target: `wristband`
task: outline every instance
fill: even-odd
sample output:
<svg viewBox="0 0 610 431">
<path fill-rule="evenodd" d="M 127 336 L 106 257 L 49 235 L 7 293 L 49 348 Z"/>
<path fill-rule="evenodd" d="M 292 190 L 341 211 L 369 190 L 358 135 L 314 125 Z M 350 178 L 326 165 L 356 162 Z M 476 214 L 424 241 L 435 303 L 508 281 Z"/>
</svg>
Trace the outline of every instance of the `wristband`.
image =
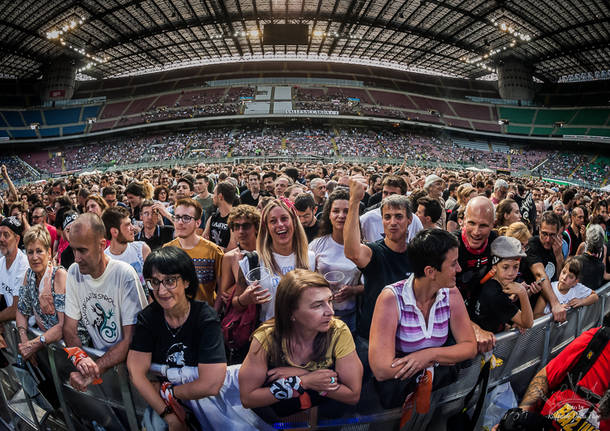
<svg viewBox="0 0 610 431">
<path fill-rule="evenodd" d="M 244 307 L 245 309 L 245 306 L 241 303 L 240 299 L 240 295 L 238 295 L 237 298 L 237 302 L 240 307 Z"/>
<path fill-rule="evenodd" d="M 75 367 L 84 359 L 89 357 L 88 356 L 85 351 L 78 347 L 68 347 L 63 349 L 68 355 L 68 357 L 71 361 Z M 103 380 L 101 378 L 97 378 L 92 381 L 93 385 L 101 384 Z"/>
<path fill-rule="evenodd" d="M 166 407 L 163 412 L 158 415 L 163 419 L 166 416 L 174 413 L 172 408 L 170 406 L 166 406 Z"/>
<path fill-rule="evenodd" d="M 168 408 L 170 408 L 172 413 L 176 414 L 181 423 L 186 423 L 186 413 L 183 407 L 179 403 L 174 394 L 173 385 L 169 382 L 166 381 L 161 384 L 160 391 L 160 395 L 163 400 Z"/>
<path fill-rule="evenodd" d="M 285 378 L 281 378 L 273 382 L 270 387 L 270 390 L 274 397 L 279 400 L 288 399 L 293 397 L 294 391 L 296 391 L 301 395 L 304 391 L 301 385 L 301 379 L 297 376 L 292 376 Z"/>
</svg>

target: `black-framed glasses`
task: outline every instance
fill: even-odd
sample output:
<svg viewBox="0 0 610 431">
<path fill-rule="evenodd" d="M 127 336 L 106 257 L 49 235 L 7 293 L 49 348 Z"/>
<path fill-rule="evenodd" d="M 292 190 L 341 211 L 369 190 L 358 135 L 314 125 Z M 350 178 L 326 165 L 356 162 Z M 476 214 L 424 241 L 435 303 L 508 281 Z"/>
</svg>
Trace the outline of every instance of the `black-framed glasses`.
<svg viewBox="0 0 610 431">
<path fill-rule="evenodd" d="M 195 219 L 195 217 L 188 215 L 181 215 L 183 216 L 178 215 L 174 215 L 171 219 L 175 222 L 179 222 L 188 223 Z"/>
<path fill-rule="evenodd" d="M 177 281 L 182 277 L 180 276 L 171 276 L 161 280 L 154 278 L 147 279 L 146 282 L 149 288 L 156 291 L 160 288 L 162 283 L 166 289 L 171 290 L 175 289 L 177 285 Z"/>
</svg>

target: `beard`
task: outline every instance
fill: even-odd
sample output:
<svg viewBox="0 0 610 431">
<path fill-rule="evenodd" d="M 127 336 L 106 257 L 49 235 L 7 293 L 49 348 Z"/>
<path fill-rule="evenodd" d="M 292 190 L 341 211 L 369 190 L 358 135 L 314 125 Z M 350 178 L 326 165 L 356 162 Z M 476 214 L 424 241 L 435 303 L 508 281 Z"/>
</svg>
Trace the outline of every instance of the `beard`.
<svg viewBox="0 0 610 431">
<path fill-rule="evenodd" d="M 120 232 L 119 231 L 118 237 L 117 235 L 116 241 L 121 244 L 126 244 L 133 241 L 128 239 Z"/>
</svg>

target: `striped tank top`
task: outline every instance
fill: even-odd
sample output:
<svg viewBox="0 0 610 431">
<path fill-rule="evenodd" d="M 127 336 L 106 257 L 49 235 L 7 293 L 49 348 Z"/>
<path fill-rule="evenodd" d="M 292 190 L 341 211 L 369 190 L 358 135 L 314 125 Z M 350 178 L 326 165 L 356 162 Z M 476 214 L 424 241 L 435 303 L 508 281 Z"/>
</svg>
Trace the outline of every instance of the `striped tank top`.
<svg viewBox="0 0 610 431">
<path fill-rule="evenodd" d="M 450 309 L 448 288 L 443 288 L 439 290 L 429 313 L 428 322 L 425 322 L 423 314 L 417 306 L 413 290 L 413 284 L 414 276 L 412 275 L 407 279 L 385 287 L 394 293 L 397 301 L 399 317 L 399 323 L 396 334 L 396 351 L 407 354 L 427 348 L 443 346 L 447 339 L 449 330 Z"/>
</svg>

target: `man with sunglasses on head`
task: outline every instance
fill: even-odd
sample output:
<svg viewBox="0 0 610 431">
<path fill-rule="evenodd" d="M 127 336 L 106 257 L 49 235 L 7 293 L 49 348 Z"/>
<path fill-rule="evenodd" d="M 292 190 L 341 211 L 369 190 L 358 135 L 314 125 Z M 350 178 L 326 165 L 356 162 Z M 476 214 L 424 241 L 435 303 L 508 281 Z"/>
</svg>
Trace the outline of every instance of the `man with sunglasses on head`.
<svg viewBox="0 0 610 431">
<path fill-rule="evenodd" d="M 160 211 L 164 210 L 163 204 L 149 200 L 145 200 L 142 204 L 140 216 L 143 224 L 142 229 L 136 234 L 135 239 L 138 241 L 143 241 L 150 247 L 151 251 L 160 248 L 166 243 L 173 240 L 174 236 L 174 227 L 170 225 L 159 224 L 160 218 Z"/>
<path fill-rule="evenodd" d="M 198 202 L 191 198 L 178 199 L 174 208 L 173 220 L 176 238 L 164 246 L 175 246 L 184 250 L 192 258 L 199 281 L 199 288 L 194 299 L 208 302 L 209 306 L 214 306 L 216 295 L 216 285 L 220 278 L 221 265 L 224 252 L 219 246 L 197 235 L 196 230 L 200 224 L 203 211 Z"/>
</svg>

